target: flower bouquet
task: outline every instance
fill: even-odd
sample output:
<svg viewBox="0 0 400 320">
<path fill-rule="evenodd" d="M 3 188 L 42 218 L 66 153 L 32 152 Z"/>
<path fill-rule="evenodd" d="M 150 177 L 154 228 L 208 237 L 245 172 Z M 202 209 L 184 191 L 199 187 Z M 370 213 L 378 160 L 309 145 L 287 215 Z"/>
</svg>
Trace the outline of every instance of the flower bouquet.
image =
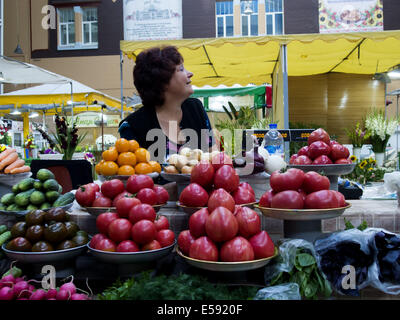
<svg viewBox="0 0 400 320">
<path fill-rule="evenodd" d="M 358 121 L 355 127 L 355 130 L 351 130 L 345 129 L 348 136 L 354 148 L 361 148 L 364 143 L 365 142 L 366 142 L 370 135 L 370 133 L 366 131 L 368 130 L 363 130 L 360 128 L 360 124 Z"/>
<path fill-rule="evenodd" d="M 385 153 L 387 143 L 391 135 L 394 134 L 398 124 L 398 119 L 386 119 L 385 115 L 383 110 L 372 109 L 367 115 L 365 122 L 365 127 L 369 135 L 369 140 L 372 145 L 372 149 L 374 153 Z"/>
</svg>

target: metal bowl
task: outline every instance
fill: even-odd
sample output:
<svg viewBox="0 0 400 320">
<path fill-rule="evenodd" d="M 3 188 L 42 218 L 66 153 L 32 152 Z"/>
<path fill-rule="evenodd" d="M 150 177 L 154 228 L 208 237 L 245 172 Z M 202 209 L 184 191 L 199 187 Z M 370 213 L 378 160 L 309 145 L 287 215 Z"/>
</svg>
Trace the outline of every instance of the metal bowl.
<svg viewBox="0 0 400 320">
<path fill-rule="evenodd" d="M 251 209 L 254 209 L 254 207 L 257 203 L 258 202 L 254 202 L 250 203 L 240 204 L 240 206 L 245 207 L 247 207 Z"/>
<path fill-rule="evenodd" d="M 94 216 L 97 216 L 105 212 L 116 212 L 116 207 L 81 207 L 85 210 L 90 214 Z M 151 206 L 154 208 L 155 212 L 157 212 L 166 204 L 164 203 L 165 204 L 153 205 Z"/>
<path fill-rule="evenodd" d="M 180 251 L 178 247 L 176 249 L 177 252 L 188 264 L 201 269 L 212 271 L 225 272 L 229 272 L 246 271 L 260 268 L 266 265 L 274 258 L 278 255 L 279 251 L 277 247 L 275 247 L 274 255 L 270 257 L 256 260 L 240 262 L 217 262 L 202 260 L 194 259 L 186 256 Z"/>
<path fill-rule="evenodd" d="M 113 179 L 117 179 L 123 181 L 124 183 L 125 184 L 130 177 L 130 175 L 116 175 L 108 176 L 98 175 L 99 180 L 102 182 L 108 181 Z M 159 175 L 159 173 L 155 172 L 153 172 L 146 175 L 150 176 L 153 179 L 157 178 Z"/>
<path fill-rule="evenodd" d="M 179 203 L 181 202 L 177 201 L 176 204 L 176 205 L 180 208 L 186 213 L 190 215 L 203 208 L 207 208 L 207 206 L 201 207 L 191 207 L 185 206 Z"/>
<path fill-rule="evenodd" d="M 53 263 L 70 259 L 72 259 L 78 256 L 83 253 L 87 250 L 87 244 L 73 248 L 61 250 L 44 252 L 26 252 L 14 251 L 6 249 L 6 244 L 3 244 L 2 249 L 5 253 L 9 259 L 19 261 L 17 262 L 33 264 Z"/>
<path fill-rule="evenodd" d="M 176 174 L 161 172 L 161 177 L 162 177 L 166 180 L 172 182 L 190 182 L 191 175 L 189 174 Z"/>
<path fill-rule="evenodd" d="M 350 174 L 354 169 L 356 165 L 355 163 L 351 164 L 339 164 L 317 165 L 294 165 L 292 164 L 288 165 L 288 168 L 295 168 L 303 170 L 304 172 L 313 171 L 327 175 L 341 175 Z"/>
<path fill-rule="evenodd" d="M 345 207 L 326 209 L 286 209 L 274 208 L 260 207 L 258 204 L 254 207 L 258 209 L 264 214 L 262 215 L 272 218 L 286 220 L 293 220 L 302 221 L 315 220 L 328 219 L 335 218 L 343 214 L 345 210 L 351 207 L 351 204 L 346 202 L 346 206 Z"/>
<path fill-rule="evenodd" d="M 127 252 L 111 252 L 98 250 L 90 247 L 89 242 L 87 245 L 88 248 L 95 258 L 96 258 L 103 262 L 117 264 L 143 263 L 154 262 L 166 256 L 171 253 L 175 246 L 176 239 L 173 244 L 169 246 L 159 249 L 149 251 Z"/>
<path fill-rule="evenodd" d="M 28 178 L 32 175 L 32 172 L 23 172 L 25 173 L 11 174 L 0 174 L 0 184 L 6 185 L 11 187 L 16 184 L 17 184 L 22 180 Z"/>
<path fill-rule="evenodd" d="M 0 214 L 10 215 L 15 216 L 25 216 L 27 213 L 31 211 L 32 210 L 16 211 L 12 211 L 0 210 Z M 59 207 L 63 209 L 66 211 L 70 209 L 72 207 L 73 203 L 74 202 L 72 202 L 68 204 L 63 206 L 61 206 Z M 53 208 L 41 209 L 42 210 L 46 212 L 56 207 L 51 207 Z"/>
</svg>

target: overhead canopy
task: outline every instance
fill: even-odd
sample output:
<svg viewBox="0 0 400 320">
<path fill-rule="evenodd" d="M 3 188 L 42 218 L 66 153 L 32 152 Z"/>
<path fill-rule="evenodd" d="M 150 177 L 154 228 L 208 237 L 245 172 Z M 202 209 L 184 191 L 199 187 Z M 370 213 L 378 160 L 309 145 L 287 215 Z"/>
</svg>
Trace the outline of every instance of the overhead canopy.
<svg viewBox="0 0 400 320">
<path fill-rule="evenodd" d="M 120 112 L 121 101 L 114 98 L 101 92 L 87 86 L 77 81 L 67 78 L 69 83 L 59 83 L 45 84 L 28 88 L 7 93 L 0 96 L 0 109 L 6 110 L 17 106 L 26 110 L 44 111 L 49 115 L 54 114 L 58 111 L 60 111 L 59 107 L 64 106 L 66 107 L 71 99 L 71 83 L 72 81 L 73 92 L 74 112 L 77 113 L 84 111 L 92 111 L 101 110 L 101 105 L 106 104 L 108 111 Z M 125 107 L 124 111 L 128 111 Z"/>
<path fill-rule="evenodd" d="M 30 84 L 53 83 L 65 83 L 70 80 L 62 76 L 41 68 L 40 67 L 23 62 L 15 60 L 2 56 L 0 56 L 0 83 L 25 84 Z"/>
<path fill-rule="evenodd" d="M 250 84 L 260 85 L 264 83 L 271 83 L 271 77 L 279 57 L 279 50 L 281 45 L 287 45 L 288 76 L 302 76 L 336 72 L 363 74 L 374 74 L 378 72 L 386 72 L 400 63 L 400 31 L 385 31 L 381 32 L 330 34 L 314 34 L 249 37 L 192 39 L 157 41 L 120 41 L 120 50 L 133 61 L 140 52 L 151 47 L 165 45 L 173 45 L 177 47 L 184 58 L 185 67 L 194 73 L 192 80 L 193 85 L 202 86 L 207 84 L 212 86 L 240 84 L 244 86 Z"/>
</svg>

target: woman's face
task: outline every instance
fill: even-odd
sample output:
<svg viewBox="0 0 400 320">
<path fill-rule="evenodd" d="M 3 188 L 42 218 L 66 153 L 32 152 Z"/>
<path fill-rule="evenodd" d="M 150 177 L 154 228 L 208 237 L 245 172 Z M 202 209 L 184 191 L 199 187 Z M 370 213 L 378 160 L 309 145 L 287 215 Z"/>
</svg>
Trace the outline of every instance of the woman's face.
<svg viewBox="0 0 400 320">
<path fill-rule="evenodd" d="M 185 98 L 185 99 L 189 97 L 194 92 L 191 83 L 191 78 L 193 75 L 193 73 L 185 69 L 183 63 L 178 65 L 177 65 L 174 73 L 166 89 L 166 93 L 173 95 L 181 96 Z"/>
</svg>

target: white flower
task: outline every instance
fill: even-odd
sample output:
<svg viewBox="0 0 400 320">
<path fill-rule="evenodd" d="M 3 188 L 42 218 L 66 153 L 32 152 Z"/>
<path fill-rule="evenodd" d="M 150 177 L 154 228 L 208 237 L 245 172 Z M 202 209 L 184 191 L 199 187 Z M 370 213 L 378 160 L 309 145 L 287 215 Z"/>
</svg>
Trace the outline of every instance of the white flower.
<svg viewBox="0 0 400 320">
<path fill-rule="evenodd" d="M 379 111 L 377 112 L 373 112 L 367 115 L 365 122 L 366 129 L 371 133 L 371 136 L 379 137 L 381 140 L 385 140 L 387 136 L 391 136 L 396 130 L 398 124 L 397 120 L 392 119 L 386 120 L 383 112 Z"/>
</svg>

